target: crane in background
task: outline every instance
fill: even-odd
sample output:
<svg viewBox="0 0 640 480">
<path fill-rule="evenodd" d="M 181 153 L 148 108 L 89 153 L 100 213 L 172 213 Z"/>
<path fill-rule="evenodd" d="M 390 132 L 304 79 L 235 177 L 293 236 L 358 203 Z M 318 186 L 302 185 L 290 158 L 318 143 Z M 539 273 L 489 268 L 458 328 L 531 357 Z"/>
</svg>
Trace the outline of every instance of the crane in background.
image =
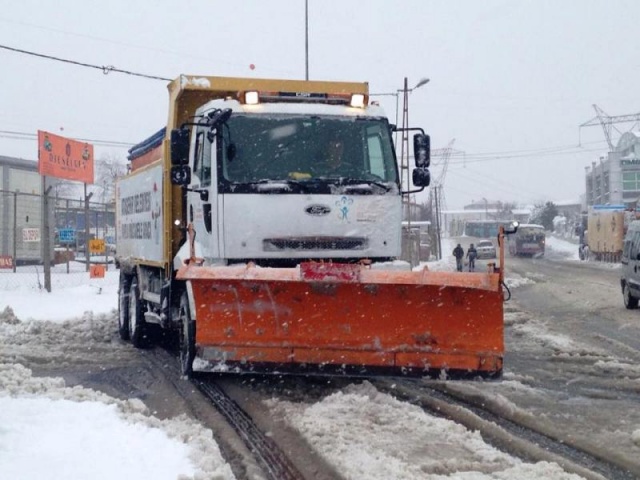
<svg viewBox="0 0 640 480">
<path fill-rule="evenodd" d="M 619 134 L 623 134 L 612 124 L 621 123 L 627 123 L 636 122 L 630 130 L 634 128 L 640 121 L 640 113 L 612 116 L 607 114 L 594 103 L 593 107 L 596 112 L 596 117 L 580 125 L 580 129 L 583 127 L 596 126 L 600 125 L 603 130 L 609 147 L 609 151 L 613 151 L 614 147 L 611 134 L 613 127 Z"/>
</svg>

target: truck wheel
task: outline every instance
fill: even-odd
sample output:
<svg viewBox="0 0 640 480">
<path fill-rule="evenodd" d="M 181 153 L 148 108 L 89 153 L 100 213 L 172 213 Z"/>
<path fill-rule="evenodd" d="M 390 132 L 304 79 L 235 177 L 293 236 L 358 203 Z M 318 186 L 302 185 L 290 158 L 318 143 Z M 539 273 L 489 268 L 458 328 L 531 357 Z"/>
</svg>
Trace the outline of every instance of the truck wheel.
<svg viewBox="0 0 640 480">
<path fill-rule="evenodd" d="M 129 297 L 130 279 L 128 276 L 121 274 L 120 277 L 118 295 L 118 329 L 121 340 L 130 340 L 129 331 Z"/>
<path fill-rule="evenodd" d="M 146 326 L 144 318 L 143 305 L 139 297 L 138 280 L 134 277 L 131 283 L 129 291 L 129 336 L 132 343 L 136 348 L 142 348 L 144 345 L 145 329 Z"/>
<path fill-rule="evenodd" d="M 632 296 L 629 287 L 627 283 L 625 283 L 623 290 L 623 296 L 624 304 L 627 309 L 634 309 L 638 308 L 639 299 L 635 297 Z"/>
<path fill-rule="evenodd" d="M 180 308 L 180 365 L 182 376 L 191 377 L 193 372 L 193 363 L 195 356 L 195 323 L 192 319 L 189 306 L 188 296 L 186 292 L 181 295 Z"/>
</svg>

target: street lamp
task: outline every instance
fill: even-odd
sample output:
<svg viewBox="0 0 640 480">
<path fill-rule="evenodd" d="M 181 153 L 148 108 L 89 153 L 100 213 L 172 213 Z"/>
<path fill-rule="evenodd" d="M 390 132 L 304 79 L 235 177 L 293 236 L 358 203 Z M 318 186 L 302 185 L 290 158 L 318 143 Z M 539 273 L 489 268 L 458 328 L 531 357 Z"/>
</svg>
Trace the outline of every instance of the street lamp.
<svg viewBox="0 0 640 480">
<path fill-rule="evenodd" d="M 429 83 L 430 79 L 428 78 L 422 78 L 413 88 L 408 91 L 410 91 L 414 90 L 428 83 Z"/>
<path fill-rule="evenodd" d="M 414 90 L 423 86 L 429 83 L 430 79 L 425 77 L 421 78 L 412 88 L 408 88 L 408 80 L 405 76 L 402 90 L 398 89 L 394 92 L 372 93 L 369 96 L 395 96 L 396 100 L 395 115 L 395 124 L 396 128 L 394 142 L 397 148 L 397 143 L 399 104 L 399 96 L 402 92 L 404 101 L 403 114 L 403 122 L 401 130 L 403 135 L 400 153 L 400 183 L 403 184 L 404 171 L 406 168 L 406 176 L 407 194 L 405 203 L 408 223 L 408 257 L 410 262 L 413 257 L 411 235 L 411 198 L 409 194 L 411 187 L 411 182 L 409 172 L 409 165 L 408 152 L 409 148 L 408 137 L 408 94 Z M 405 163 L 405 145 L 406 147 L 406 166 Z"/>
<path fill-rule="evenodd" d="M 400 93 L 405 93 L 405 89 L 403 87 L 402 89 L 398 89 L 394 92 L 372 93 L 368 94 L 371 96 L 395 96 L 396 100 L 395 113 L 395 121 L 396 127 L 398 123 L 399 101 L 399 97 Z M 410 89 L 406 89 L 406 93 L 410 93 L 414 90 L 423 86 L 430 82 L 429 78 L 424 77 L 418 81 L 414 87 Z"/>
</svg>

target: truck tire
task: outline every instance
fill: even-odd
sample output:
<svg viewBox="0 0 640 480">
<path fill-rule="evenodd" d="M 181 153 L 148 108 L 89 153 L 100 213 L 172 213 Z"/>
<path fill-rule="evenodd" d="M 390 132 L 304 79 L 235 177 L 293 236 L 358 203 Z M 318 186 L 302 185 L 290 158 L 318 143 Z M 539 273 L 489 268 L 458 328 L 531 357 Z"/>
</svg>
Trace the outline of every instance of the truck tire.
<svg viewBox="0 0 640 480">
<path fill-rule="evenodd" d="M 631 293 L 629 287 L 627 283 L 626 282 L 623 288 L 623 298 L 624 304 L 627 309 L 637 309 L 638 307 L 639 299 L 631 295 Z"/>
<path fill-rule="evenodd" d="M 180 302 L 180 337 L 179 348 L 180 364 L 181 374 L 189 378 L 193 373 L 193 363 L 195 356 L 195 321 L 193 321 L 191 316 L 187 292 L 183 292 Z"/>
<path fill-rule="evenodd" d="M 144 318 L 143 304 L 139 296 L 140 295 L 137 278 L 133 277 L 130 285 L 129 294 L 129 337 L 134 347 L 143 349 L 144 345 L 146 325 Z"/>
<path fill-rule="evenodd" d="M 129 299 L 130 277 L 121 273 L 119 281 L 118 300 L 118 331 L 121 339 L 126 341 L 130 339 L 129 332 Z"/>
</svg>

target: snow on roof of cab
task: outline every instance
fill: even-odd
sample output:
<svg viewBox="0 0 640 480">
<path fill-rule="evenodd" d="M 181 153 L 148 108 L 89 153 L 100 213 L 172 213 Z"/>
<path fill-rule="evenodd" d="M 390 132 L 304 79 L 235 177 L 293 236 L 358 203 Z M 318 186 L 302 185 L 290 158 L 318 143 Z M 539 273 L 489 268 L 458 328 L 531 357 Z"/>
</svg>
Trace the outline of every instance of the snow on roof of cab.
<svg viewBox="0 0 640 480">
<path fill-rule="evenodd" d="M 197 114 L 216 108 L 230 108 L 234 111 L 239 112 L 255 114 L 266 114 L 317 115 L 354 117 L 386 117 L 382 107 L 373 105 L 366 108 L 357 108 L 344 105 L 330 105 L 322 103 L 262 103 L 255 105 L 250 105 L 242 104 L 234 99 L 216 99 L 207 103 L 198 109 Z"/>
</svg>

